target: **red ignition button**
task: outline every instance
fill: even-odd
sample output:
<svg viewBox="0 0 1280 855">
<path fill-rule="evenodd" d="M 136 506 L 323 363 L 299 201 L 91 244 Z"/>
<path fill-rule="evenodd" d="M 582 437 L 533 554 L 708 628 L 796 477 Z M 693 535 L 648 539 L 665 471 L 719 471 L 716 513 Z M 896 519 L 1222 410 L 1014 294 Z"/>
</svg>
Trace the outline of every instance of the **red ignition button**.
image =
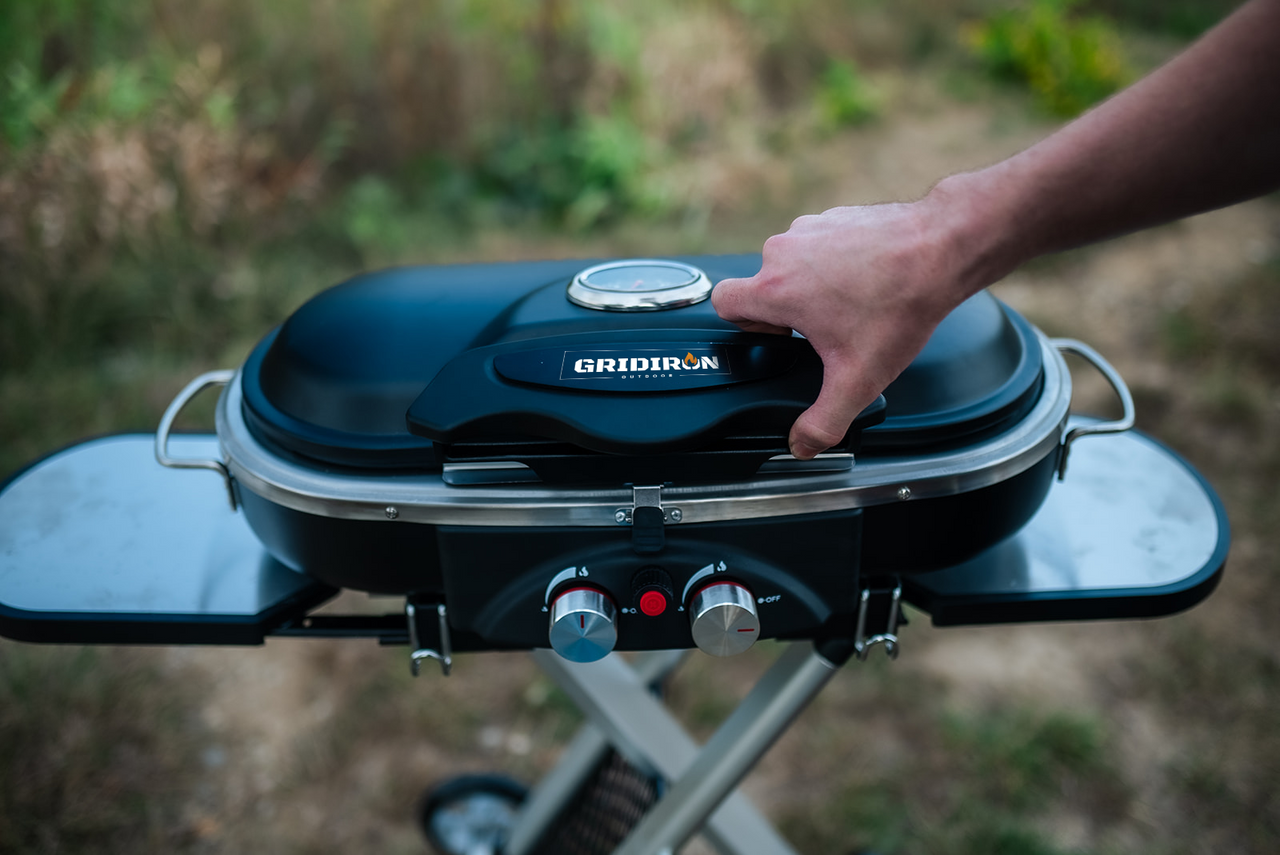
<svg viewBox="0 0 1280 855">
<path fill-rule="evenodd" d="M 657 616 L 663 613 L 667 606 L 667 599 L 662 592 L 655 590 L 645 591 L 640 597 L 639 602 L 640 610 L 647 616 Z"/>
</svg>

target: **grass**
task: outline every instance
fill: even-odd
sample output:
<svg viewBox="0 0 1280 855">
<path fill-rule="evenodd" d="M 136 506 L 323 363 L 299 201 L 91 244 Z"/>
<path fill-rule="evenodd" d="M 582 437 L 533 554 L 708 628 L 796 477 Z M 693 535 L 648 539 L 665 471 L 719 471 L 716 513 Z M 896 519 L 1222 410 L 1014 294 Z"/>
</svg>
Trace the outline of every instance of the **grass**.
<svg viewBox="0 0 1280 855">
<path fill-rule="evenodd" d="M 1280 265 L 1273 256 L 1260 259 L 1241 274 L 1216 289 L 1193 294 L 1185 305 L 1170 311 L 1166 316 L 1162 342 L 1170 357 L 1184 364 L 1198 362 L 1202 365 L 1210 356 L 1230 360 L 1236 367 L 1251 369 L 1270 379 L 1280 378 L 1280 346 L 1271 332 L 1280 320 L 1280 295 L 1276 292 L 1280 281 Z"/>
<path fill-rule="evenodd" d="M 196 831 L 185 824 L 184 811 L 194 802 L 194 781 L 200 762 L 202 729 L 190 706 L 192 693 L 161 677 L 153 655 L 131 651 L 101 651 L 85 648 L 40 648 L 0 641 L 0 768 L 5 769 L 0 788 L 0 851 L 85 853 L 111 851 L 160 852 L 191 842 Z"/>
<path fill-rule="evenodd" d="M 1122 818 L 1127 798 L 1117 768 L 1107 759 L 1105 725 L 1100 720 L 1059 712 L 1006 707 L 967 713 L 930 706 L 911 711 L 890 707 L 895 715 L 916 718 L 910 729 L 915 738 L 908 757 L 882 775 L 854 771 L 855 781 L 828 804 L 816 810 L 799 811 L 783 819 L 782 828 L 803 852 L 873 851 L 887 855 L 919 852 L 970 855 L 997 852 L 1012 855 L 1066 855 L 1044 828 L 1051 814 L 1092 798 L 1112 802 L 1098 814 L 1102 824 Z"/>
<path fill-rule="evenodd" d="M 1170 624 L 1160 658 L 1143 664 L 1138 677 L 1158 698 L 1163 713 L 1178 724 L 1179 730 L 1196 734 L 1182 753 L 1170 760 L 1167 770 L 1180 811 L 1177 830 L 1192 835 L 1211 829 L 1236 851 L 1262 851 L 1280 837 L 1280 812 L 1272 795 L 1280 784 L 1280 746 L 1274 738 L 1274 698 L 1280 695 L 1280 665 L 1271 653 L 1214 632 Z M 1232 663 L 1230 668 L 1223 668 L 1224 660 Z"/>
</svg>

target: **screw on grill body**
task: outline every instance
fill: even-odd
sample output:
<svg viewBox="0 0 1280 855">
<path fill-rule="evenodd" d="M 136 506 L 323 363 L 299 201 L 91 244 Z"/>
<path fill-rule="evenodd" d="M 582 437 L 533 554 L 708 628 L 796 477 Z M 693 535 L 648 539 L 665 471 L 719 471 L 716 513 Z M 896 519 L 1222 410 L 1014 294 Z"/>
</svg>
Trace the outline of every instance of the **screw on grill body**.
<svg viewBox="0 0 1280 855">
<path fill-rule="evenodd" d="M 682 519 L 683 515 L 681 509 L 675 508 L 670 510 L 670 518 L 672 522 L 679 523 Z"/>
<path fill-rule="evenodd" d="M 620 524 L 625 523 L 627 519 L 627 515 L 625 511 L 620 510 L 615 513 L 615 521 Z"/>
<path fill-rule="evenodd" d="M 910 488 L 906 486 L 901 486 L 897 492 L 897 498 L 902 501 L 908 500 L 912 496 Z"/>
<path fill-rule="evenodd" d="M 399 515 L 399 512 L 397 508 L 393 506 L 388 506 L 385 510 L 385 514 L 388 519 L 393 520 L 397 519 Z"/>
</svg>

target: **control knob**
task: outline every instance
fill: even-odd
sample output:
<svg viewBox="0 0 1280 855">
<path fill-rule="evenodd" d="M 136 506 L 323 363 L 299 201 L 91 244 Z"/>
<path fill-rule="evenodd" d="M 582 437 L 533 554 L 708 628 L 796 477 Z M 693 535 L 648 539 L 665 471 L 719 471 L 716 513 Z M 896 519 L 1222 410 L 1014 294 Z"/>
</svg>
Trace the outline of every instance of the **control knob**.
<svg viewBox="0 0 1280 855">
<path fill-rule="evenodd" d="M 561 656 L 570 661 L 582 663 L 593 662 L 603 658 L 613 650 L 617 640 L 616 607 L 607 595 L 594 588 L 576 587 L 559 594 L 551 605 L 549 637 L 552 648 Z"/>
<path fill-rule="evenodd" d="M 669 574 L 660 567 L 650 566 L 641 568 L 632 580 L 633 607 L 646 617 L 658 617 L 665 612 L 674 600 L 674 585 Z"/>
<path fill-rule="evenodd" d="M 753 596 L 749 590 L 738 582 L 716 582 L 701 589 L 693 598 L 690 611 L 692 635 L 695 644 L 706 653 L 717 656 L 732 656 L 749 649 L 759 636 L 760 626 Z"/>
</svg>

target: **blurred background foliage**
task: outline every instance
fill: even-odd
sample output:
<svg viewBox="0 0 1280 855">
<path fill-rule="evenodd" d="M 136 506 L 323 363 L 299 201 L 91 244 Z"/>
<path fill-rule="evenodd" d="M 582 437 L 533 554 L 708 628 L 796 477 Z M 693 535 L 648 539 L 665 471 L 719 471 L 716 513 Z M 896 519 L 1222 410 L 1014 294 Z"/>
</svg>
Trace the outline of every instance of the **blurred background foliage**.
<svg viewBox="0 0 1280 855">
<path fill-rule="evenodd" d="M 1230 11 L 1234 0 L 406 0 L 149 0 L 13 0 L 0 5 L 0 476 L 64 443 L 97 431 L 152 430 L 165 403 L 198 370 L 238 365 L 256 339 L 313 293 L 362 270 L 390 264 L 567 255 L 753 251 L 794 214 L 830 201 L 831 175 L 886 173 L 873 192 L 903 193 L 901 175 L 941 168 L 935 153 L 980 134 L 997 139 L 981 156 L 1001 157 L 1013 128 L 1044 133 L 1153 67 Z M 546 746 L 513 758 L 526 774 L 545 766 L 573 718 L 529 673 L 476 686 L 460 675 L 431 688 L 448 702 L 436 709 L 405 685 L 400 658 L 316 644 L 302 668 L 341 714 L 318 724 L 282 783 L 229 795 L 216 783 L 234 748 L 209 747 L 209 688 L 172 663 L 134 651 L 47 650 L 0 642 L 0 851 L 369 851 L 374 834 L 382 851 L 419 851 L 415 834 L 403 831 L 421 775 L 474 760 L 473 732 L 547 733 Z M 1060 840 L 1112 840 L 1101 852 L 1277 851 L 1280 739 L 1275 732 L 1276 660 L 1240 633 L 1208 643 L 1203 625 L 1172 622 L 1151 636 L 1173 654 L 1100 677 L 1121 709 L 1156 699 L 1190 735 L 1156 772 L 1116 747 L 1127 740 L 1106 704 L 1068 713 L 1012 707 L 958 711 L 939 705 L 942 689 L 917 674 L 872 666 L 823 695 L 842 712 L 814 711 L 806 757 L 840 783 L 782 808 L 785 831 L 806 852 L 846 851 L 852 840 L 883 852 L 1056 853 L 1087 851 Z M 1224 486 L 1239 533 L 1238 567 L 1270 570 L 1265 538 L 1280 525 L 1276 323 L 1280 321 L 1280 255 L 1263 241 L 1252 267 L 1215 290 L 1173 282 L 1129 339 L 1160 365 L 1136 370 L 1140 412 Z M 1076 254 L 1031 271 L 1040 290 L 1068 289 L 1070 307 L 1090 302 L 1094 318 L 1117 318 L 1116 299 L 1073 279 L 1093 256 Z M 724 672 L 697 664 L 672 701 L 696 727 L 732 706 L 734 690 L 715 683 Z M 1255 585 L 1249 609 L 1222 592 L 1223 627 L 1270 627 L 1278 595 Z M 385 748 L 384 788 L 318 789 Z M 346 809 L 335 826 L 306 813 L 263 813 L 264 791 L 280 805 L 312 802 Z M 221 690 L 273 698 L 276 686 L 238 672 Z M 873 760 L 893 739 L 910 739 L 916 751 L 885 770 Z M 423 731 L 441 735 L 433 750 L 460 754 L 418 762 Z M 842 723 L 884 716 L 884 741 Z M 1056 312 L 1032 317 L 1052 332 L 1077 333 Z M 858 143 L 879 132 L 889 141 L 876 149 Z"/>
<path fill-rule="evenodd" d="M 319 278 L 406 259 L 487 228 L 520 224 L 580 233 L 639 219 L 704 221 L 713 209 L 744 205 L 757 178 L 743 169 L 766 156 L 799 151 L 814 137 L 874 121 L 894 98 L 876 79 L 886 68 L 948 62 L 960 77 L 976 68 L 1031 89 L 1048 111 L 1071 116 L 1112 91 L 1131 76 L 1118 29 L 1131 24 L 1186 34 L 1215 20 L 1223 5 L 1212 0 L 1165 5 L 1125 0 L 1090 5 L 1050 0 L 1010 7 L 982 0 L 859 0 L 720 0 L 590 3 L 571 0 L 377 0 L 365 3 L 319 2 L 28 0 L 4 5 L 0 44 L 0 365 L 28 369 L 44 361 L 90 360 L 147 341 L 163 352 L 217 357 L 239 330 L 275 321 Z"/>
<path fill-rule="evenodd" d="M 1110 21 L 1101 16 L 1071 17 L 1072 8 L 1081 5 L 1073 0 L 1033 0 L 1029 6 L 1000 11 L 970 28 L 970 41 L 990 72 L 997 77 L 1027 85 L 1051 113 L 1070 118 L 1116 91 L 1129 81 L 1131 74 L 1124 56 L 1119 35 Z"/>
<path fill-rule="evenodd" d="M 1078 113 L 1128 78 L 1114 19 L 1052 0 L 1010 10 L 981 1 L 721 0 L 591 3 L 568 0 L 377 0 L 365 3 L 319 2 L 27 0 L 6 4 L 0 42 L 0 364 L 26 370 L 43 361 L 89 360 L 148 341 L 163 352 L 216 357 L 238 331 L 277 320 L 318 278 L 406 259 L 487 228 L 520 224 L 580 233 L 639 219 L 705 220 L 711 210 L 745 204 L 754 180 L 743 168 L 767 155 L 799 151 L 814 136 L 868 123 L 893 105 L 875 77 L 889 67 L 939 61 L 1024 83 L 1056 114 Z M 1144 4 L 1115 3 L 1111 13 L 1143 22 L 1154 13 Z M 1189 18 L 1156 15 L 1156 26 Z"/>
</svg>

